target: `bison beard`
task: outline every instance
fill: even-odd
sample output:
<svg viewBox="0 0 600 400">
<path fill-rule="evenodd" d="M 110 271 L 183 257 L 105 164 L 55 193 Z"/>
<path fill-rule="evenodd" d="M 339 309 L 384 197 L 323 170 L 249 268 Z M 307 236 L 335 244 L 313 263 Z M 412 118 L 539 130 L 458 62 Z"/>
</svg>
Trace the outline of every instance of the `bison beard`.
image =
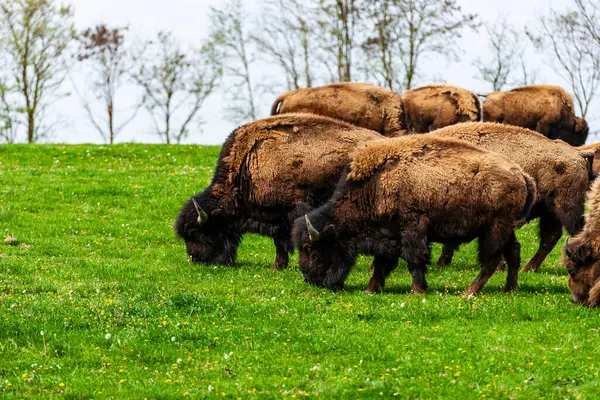
<svg viewBox="0 0 600 400">
<path fill-rule="evenodd" d="M 514 229 L 529 211 L 535 199 L 535 184 L 519 167 L 498 156 L 480 150 L 463 142 L 433 138 L 430 134 L 411 138 L 403 138 L 369 144 L 354 154 L 349 168 L 343 175 L 332 199 L 325 205 L 296 220 L 292 232 L 293 243 L 299 250 L 299 262 L 306 282 L 334 290 L 341 290 L 358 254 L 374 254 L 373 273 L 367 292 L 381 291 L 389 274 L 394 270 L 400 257 L 407 261 L 412 280 L 411 293 L 424 293 L 428 287 L 425 278 L 430 255 L 430 241 L 461 243 L 479 237 L 480 273 L 466 291 L 467 295 L 479 293 L 493 273 L 502 256 L 507 260 L 509 270 L 504 291 L 516 290 L 520 257 L 520 247 L 514 234 Z M 426 176 L 419 176 L 421 168 L 438 175 L 433 180 L 449 182 L 438 177 L 444 175 L 453 162 L 468 166 L 453 183 L 464 191 L 456 199 L 436 197 L 438 193 L 427 188 L 425 193 L 416 184 L 427 186 Z M 486 187 L 472 196 L 467 189 L 479 183 Z M 491 204 L 476 204 L 481 195 Z M 365 161 L 371 165 L 361 172 L 360 162 Z M 477 171 L 474 177 L 470 170 L 476 165 Z M 465 215 L 457 215 L 458 210 L 465 210 Z M 473 204 L 465 204 L 465 200 L 470 198 Z M 493 192 L 494 198 L 488 198 Z"/>
</svg>

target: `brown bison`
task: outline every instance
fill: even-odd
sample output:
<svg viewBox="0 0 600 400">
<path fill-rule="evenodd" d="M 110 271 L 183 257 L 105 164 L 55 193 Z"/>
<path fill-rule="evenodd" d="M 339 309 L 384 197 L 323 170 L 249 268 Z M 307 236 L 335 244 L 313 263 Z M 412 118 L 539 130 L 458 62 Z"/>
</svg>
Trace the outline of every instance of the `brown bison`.
<svg viewBox="0 0 600 400">
<path fill-rule="evenodd" d="M 193 262 L 221 264 L 230 264 L 234 262 L 242 235 L 246 232 L 253 232 L 274 238 L 277 253 L 274 268 L 281 269 L 287 266 L 289 253 L 293 251 L 290 235 L 291 226 L 295 218 L 329 199 L 348 159 L 348 155 L 359 143 L 385 138 L 376 132 L 359 128 L 343 122 L 314 115 L 290 114 L 268 118 L 250 123 L 233 131 L 223 145 L 212 181 L 206 189 L 192 197 L 183 207 L 175 223 L 175 233 L 185 240 L 187 251 Z"/>
<path fill-rule="evenodd" d="M 568 281 L 569 287 L 572 293 L 572 300 L 576 303 L 581 303 L 590 307 L 596 307 L 600 305 L 600 181 L 596 181 L 588 197 L 588 210 L 585 216 L 585 225 L 582 231 L 572 238 L 567 240 L 564 247 L 564 251 L 563 260 L 569 274 Z"/>
<path fill-rule="evenodd" d="M 500 153 L 521 166 L 536 182 L 538 193 L 537 202 L 528 219 L 540 218 L 540 248 L 524 269 L 536 271 L 561 237 L 563 225 L 571 236 L 579 231 L 583 224 L 585 196 L 590 184 L 590 162 L 593 152 L 576 149 L 561 141 L 554 141 L 528 129 L 494 123 L 469 123 L 444 128 L 433 132 L 436 136 L 463 140 L 487 150 Z M 447 244 L 437 264 L 441 267 L 451 262 L 456 245 Z"/>
<path fill-rule="evenodd" d="M 565 90 L 556 86 L 537 85 L 519 88 L 506 92 L 494 92 L 487 95 L 483 105 L 483 120 L 489 122 L 495 122 L 527 128 L 538 132 L 551 139 L 561 139 L 570 144 L 576 146 L 584 144 L 588 134 L 587 122 L 582 118 L 575 117 L 573 100 Z"/>
<path fill-rule="evenodd" d="M 480 103 L 478 97 L 469 91 L 455 86 L 445 85 L 431 85 L 407 91 L 402 95 L 405 119 L 405 130 L 412 133 L 426 133 L 447 126 L 465 122 L 476 122 L 481 120 Z"/>
<path fill-rule="evenodd" d="M 282 95 L 276 99 L 272 107 L 271 115 L 290 113 L 310 113 L 339 119 L 360 127 L 373 130 L 387 136 L 395 133 L 403 129 L 402 104 L 402 99 L 400 95 L 381 87 L 360 83 L 339 83 L 320 87 L 293 90 Z"/>
<path fill-rule="evenodd" d="M 292 234 L 294 244 L 299 250 L 299 262 L 306 282 L 334 290 L 342 290 L 344 282 L 359 253 L 374 255 L 373 274 L 367 292 L 382 291 L 387 276 L 396 268 L 399 256 L 406 260 L 413 279 L 411 293 L 423 293 L 427 288 L 425 277 L 430 254 L 430 241 L 460 243 L 479 237 L 480 274 L 467 289 L 467 295 L 479 293 L 494 271 L 502 256 L 507 259 L 509 271 L 504 291 L 516 290 L 520 257 L 519 246 L 513 230 L 521 224 L 535 201 L 535 183 L 520 167 L 497 153 L 489 152 L 462 141 L 440 138 L 430 134 L 409 136 L 368 143 L 353 153 L 333 196 L 328 202 L 295 221 Z"/>
</svg>

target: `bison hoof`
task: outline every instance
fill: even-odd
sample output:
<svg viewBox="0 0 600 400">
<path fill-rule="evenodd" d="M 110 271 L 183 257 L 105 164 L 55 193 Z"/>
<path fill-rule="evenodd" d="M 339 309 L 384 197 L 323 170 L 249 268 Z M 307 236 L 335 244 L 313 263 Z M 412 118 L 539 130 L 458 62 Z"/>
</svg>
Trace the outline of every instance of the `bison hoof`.
<svg viewBox="0 0 600 400">
<path fill-rule="evenodd" d="M 517 289 L 517 287 L 515 286 L 505 286 L 501 291 L 501 292 L 506 294 L 507 293 L 515 292 Z"/>
<path fill-rule="evenodd" d="M 272 269 L 275 270 L 285 270 L 287 267 L 287 265 L 285 264 L 275 262 L 272 266 Z"/>
<path fill-rule="evenodd" d="M 528 264 L 528 265 L 524 267 L 521 271 L 522 272 L 537 272 L 537 271 L 539 267 L 533 266 Z"/>
<path fill-rule="evenodd" d="M 422 288 L 412 288 L 410 292 L 411 295 L 421 294 L 425 294 L 426 292 L 426 290 Z"/>
</svg>

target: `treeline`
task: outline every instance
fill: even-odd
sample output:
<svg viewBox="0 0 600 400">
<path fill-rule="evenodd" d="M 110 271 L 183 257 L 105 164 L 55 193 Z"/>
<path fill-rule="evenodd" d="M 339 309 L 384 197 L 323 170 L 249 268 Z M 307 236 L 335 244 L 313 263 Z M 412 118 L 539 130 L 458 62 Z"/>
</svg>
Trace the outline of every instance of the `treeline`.
<svg viewBox="0 0 600 400">
<path fill-rule="evenodd" d="M 487 49 L 467 49 L 485 57 L 477 57 L 473 64 L 480 80 L 487 83 L 490 91 L 536 83 L 536 70 L 527 64 L 527 55 L 534 51 L 558 72 L 573 95 L 581 116 L 585 117 L 600 83 L 600 0 L 571 0 L 570 10 L 559 12 L 551 9 L 527 30 L 512 26 L 509 20 L 483 21 L 476 15 L 461 9 L 456 0 L 266 0 L 259 9 L 251 13 L 241 0 L 228 0 L 219 7 L 210 9 L 210 33 L 193 47 L 186 46 L 170 32 L 158 32 L 154 38 L 140 39 L 126 27 L 100 25 L 77 32 L 74 27 L 74 10 L 53 0 L 0 0 L 0 138 L 5 142 L 25 141 L 32 143 L 51 135 L 57 123 L 48 114 L 49 106 L 69 93 L 69 82 L 91 124 L 105 142 L 112 143 L 141 112 L 152 122 L 154 133 L 167 143 L 179 143 L 201 124 L 202 109 L 210 95 L 218 90 L 224 94 L 224 118 L 239 123 L 259 118 L 260 98 L 286 90 L 314 86 L 339 81 L 365 81 L 400 92 L 413 87 L 423 79 L 423 64 L 428 61 L 439 62 L 440 57 L 456 62 L 464 50 L 459 47 L 460 36 L 486 31 L 489 40 Z M 125 86 L 134 88 L 139 95 L 134 104 L 123 107 L 122 100 Z M 85 83 L 77 85 L 70 77 L 75 64 L 84 69 Z"/>
</svg>

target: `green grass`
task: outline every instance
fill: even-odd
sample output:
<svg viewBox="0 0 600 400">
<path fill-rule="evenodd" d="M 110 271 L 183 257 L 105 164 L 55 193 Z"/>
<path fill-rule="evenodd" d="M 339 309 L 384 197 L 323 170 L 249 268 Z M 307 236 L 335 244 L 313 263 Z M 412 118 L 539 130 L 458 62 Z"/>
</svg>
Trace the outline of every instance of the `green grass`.
<svg viewBox="0 0 600 400">
<path fill-rule="evenodd" d="M 599 394 L 600 346 L 600 312 L 571 304 L 559 248 L 555 249 L 538 273 L 520 274 L 520 290 L 515 294 L 500 294 L 506 274 L 496 274 L 478 298 L 467 299 L 460 296 L 478 271 L 474 245 L 464 246 L 457 255 L 453 266 L 441 272 L 431 267 L 428 279 L 431 288 L 426 296 L 408 296 L 410 279 L 404 263 L 390 276 L 385 294 L 370 296 L 363 292 L 369 278 L 369 258 L 362 257 L 348 279 L 346 292 L 332 293 L 304 284 L 294 256 L 287 271 L 279 272 L 269 269 L 276 253 L 270 239 L 247 235 L 240 248 L 238 264 L 230 268 L 194 265 L 188 261 L 183 244 L 174 237 L 172 226 L 181 205 L 191 194 L 207 186 L 218 155 L 218 147 L 118 145 L 38 146 L 0 146 L 0 236 L 17 238 L 13 246 L 0 242 L 0 398 L 51 397 L 82 398 L 297 398 L 305 396 L 331 398 L 379 397 L 422 398 L 593 398 Z M 524 263 L 537 249 L 536 227 L 534 223 L 519 231 Z"/>
</svg>

